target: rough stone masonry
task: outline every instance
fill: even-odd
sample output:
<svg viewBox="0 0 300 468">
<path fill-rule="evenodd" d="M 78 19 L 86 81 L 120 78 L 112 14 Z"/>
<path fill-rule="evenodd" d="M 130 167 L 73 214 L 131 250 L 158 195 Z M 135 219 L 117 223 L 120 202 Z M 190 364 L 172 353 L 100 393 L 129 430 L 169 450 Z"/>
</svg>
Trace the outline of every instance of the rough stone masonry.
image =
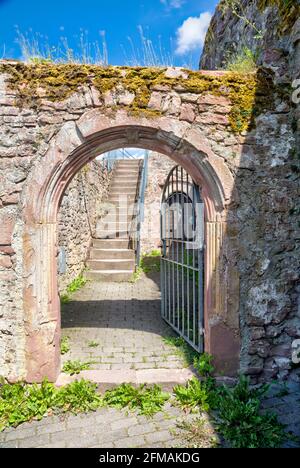
<svg viewBox="0 0 300 468">
<path fill-rule="evenodd" d="M 44 64 L 1 63 L 0 68 L 0 303 L 0 373 L 10 380 L 41 381 L 45 376 L 55 381 L 60 369 L 59 345 L 60 329 L 56 258 L 58 213 L 61 199 L 74 175 L 100 153 L 122 147 L 140 147 L 164 154 L 183 166 L 201 187 L 205 205 L 206 239 L 205 270 L 205 349 L 215 355 L 218 370 L 226 375 L 234 375 L 240 370 L 260 381 L 274 377 L 299 379 L 299 370 L 292 368 L 292 343 L 300 337 L 297 283 L 299 225 L 296 207 L 299 175 L 295 170 L 296 156 L 295 122 L 289 89 L 284 83 L 275 83 L 270 73 L 260 72 L 246 76 L 231 72 L 196 72 L 180 69 L 154 69 Z"/>
</svg>

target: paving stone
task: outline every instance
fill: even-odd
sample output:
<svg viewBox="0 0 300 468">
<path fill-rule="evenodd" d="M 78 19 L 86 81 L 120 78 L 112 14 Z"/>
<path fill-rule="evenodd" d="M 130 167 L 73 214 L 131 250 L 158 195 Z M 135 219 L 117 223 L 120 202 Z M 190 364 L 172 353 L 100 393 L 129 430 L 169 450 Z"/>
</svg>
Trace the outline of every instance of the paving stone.
<svg viewBox="0 0 300 468">
<path fill-rule="evenodd" d="M 50 441 L 50 435 L 48 434 L 44 434 L 42 435 L 37 435 L 33 437 L 23 439 L 18 441 L 18 447 L 21 448 L 33 448 L 44 445 L 48 444 Z"/>
<path fill-rule="evenodd" d="M 115 442 L 115 447 L 118 448 L 138 448 L 144 445 L 145 443 L 145 438 L 142 436 L 133 436 L 135 437 L 130 437 L 116 441 Z"/>
<path fill-rule="evenodd" d="M 147 434 L 156 431 L 156 427 L 154 423 L 149 423 L 148 421 L 148 423 L 136 425 L 128 428 L 128 432 L 129 436 L 134 436 Z"/>
<path fill-rule="evenodd" d="M 12 441 L 17 439 L 20 440 L 32 437 L 36 435 L 36 428 L 35 426 L 31 427 L 22 427 L 22 425 L 18 427 L 20 428 L 4 433 L 4 441 L 7 442 Z M 48 426 L 43 426 L 46 427 Z"/>
<path fill-rule="evenodd" d="M 137 425 L 138 423 L 137 418 L 135 417 L 130 417 L 132 418 L 127 418 L 123 420 L 115 421 L 111 422 L 110 426 L 113 431 L 116 430 L 125 428 L 129 428 L 131 426 Z"/>
<path fill-rule="evenodd" d="M 149 434 L 148 434 L 145 436 L 146 440 L 147 443 L 151 444 L 155 443 L 159 443 L 164 442 L 170 440 L 171 436 L 170 432 L 167 430 L 163 430 L 165 431 L 159 431 Z"/>
</svg>

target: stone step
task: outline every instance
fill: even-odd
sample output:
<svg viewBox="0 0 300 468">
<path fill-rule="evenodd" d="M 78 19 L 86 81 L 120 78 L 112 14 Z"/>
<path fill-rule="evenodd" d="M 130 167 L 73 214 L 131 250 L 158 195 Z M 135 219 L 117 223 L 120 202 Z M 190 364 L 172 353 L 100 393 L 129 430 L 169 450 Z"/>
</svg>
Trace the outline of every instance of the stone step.
<svg viewBox="0 0 300 468">
<path fill-rule="evenodd" d="M 165 391 L 172 392 L 174 387 L 177 385 L 184 385 L 195 376 L 198 377 L 193 370 L 184 368 L 185 369 L 160 369 L 138 370 L 95 370 L 83 371 L 77 376 L 72 376 L 65 374 L 60 374 L 55 386 L 61 387 L 71 383 L 79 379 L 85 379 L 93 382 L 97 384 L 101 392 L 104 392 L 125 383 L 129 383 L 136 386 L 143 384 L 153 385 L 156 384 L 160 385 Z"/>
<path fill-rule="evenodd" d="M 137 169 L 119 168 L 118 168 L 114 170 L 114 177 L 125 176 L 127 176 L 133 178 L 138 178 L 139 172 L 139 170 Z"/>
<path fill-rule="evenodd" d="M 105 231 L 109 233 L 118 232 L 127 232 L 130 228 L 131 230 L 131 222 L 125 221 L 113 221 L 109 222 L 105 221 L 99 221 L 97 225 L 97 232 L 99 231 L 103 232 Z"/>
<path fill-rule="evenodd" d="M 115 186 L 110 189 L 109 196 L 110 197 L 114 195 L 131 195 L 136 196 L 137 191 L 136 188 L 128 187 L 119 187 Z"/>
<path fill-rule="evenodd" d="M 111 259 L 130 260 L 134 261 L 135 257 L 134 251 L 129 249 L 108 249 L 110 248 L 104 249 L 92 248 L 90 251 L 90 260 L 98 260 Z"/>
<path fill-rule="evenodd" d="M 120 270 L 102 271 L 90 270 L 85 273 L 86 278 L 89 280 L 97 282 L 129 282 L 132 278 L 133 272 L 135 271 L 124 271 Z"/>
<path fill-rule="evenodd" d="M 93 242 L 93 247 L 97 249 L 128 249 L 130 243 L 128 238 L 126 239 L 95 239 L 94 237 Z"/>
<path fill-rule="evenodd" d="M 134 260 L 126 259 L 100 259 L 98 260 L 89 260 L 87 263 L 88 268 L 92 271 L 128 271 L 133 272 L 135 267 L 135 263 Z"/>
<path fill-rule="evenodd" d="M 117 165 L 121 164 L 124 165 L 138 165 L 142 163 L 143 161 L 143 159 L 120 159 L 117 161 Z"/>
<path fill-rule="evenodd" d="M 117 176 L 119 177 L 114 177 L 111 182 L 111 185 L 115 184 L 132 185 L 136 186 L 138 182 L 138 178 L 137 177 L 127 176 Z"/>
<path fill-rule="evenodd" d="M 137 188 L 137 181 L 131 181 L 115 179 L 117 180 L 111 182 L 110 189 L 111 190 L 115 188 L 120 188 L 136 190 Z"/>
<path fill-rule="evenodd" d="M 137 163 L 133 162 L 131 164 L 120 162 L 119 163 L 115 165 L 115 169 L 138 169 L 140 168 L 140 164 L 138 161 Z"/>
<path fill-rule="evenodd" d="M 128 201 L 130 202 L 135 201 L 136 197 L 136 194 L 117 194 L 111 193 L 113 194 L 109 194 L 109 196 L 108 201 L 111 202 L 120 202 L 120 203 Z"/>
<path fill-rule="evenodd" d="M 129 223 L 132 221 L 133 217 L 133 213 L 131 214 L 126 211 L 122 211 L 124 212 L 117 212 L 106 215 L 104 218 L 99 219 L 98 223 L 103 223 L 107 224 L 112 223 Z"/>
<path fill-rule="evenodd" d="M 106 230 L 97 230 L 96 233 L 97 238 L 100 239 L 104 240 L 107 239 L 118 239 L 120 238 L 126 240 L 124 239 L 128 239 L 128 230 L 124 231 L 115 231 L 115 230 L 110 232 Z"/>
</svg>

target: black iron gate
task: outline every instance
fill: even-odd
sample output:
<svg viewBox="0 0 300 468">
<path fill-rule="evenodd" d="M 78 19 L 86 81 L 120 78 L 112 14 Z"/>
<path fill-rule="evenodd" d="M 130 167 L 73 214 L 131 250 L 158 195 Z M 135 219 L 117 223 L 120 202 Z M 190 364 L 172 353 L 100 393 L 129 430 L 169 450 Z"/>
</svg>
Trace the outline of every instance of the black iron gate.
<svg viewBox="0 0 300 468">
<path fill-rule="evenodd" d="M 163 193 L 161 209 L 161 228 L 162 250 L 161 272 L 162 316 L 167 323 L 196 350 L 201 354 L 204 349 L 204 314 L 203 310 L 204 294 L 204 205 L 201 199 L 200 190 L 186 171 L 181 166 L 177 166 L 172 169 L 167 179 Z"/>
</svg>

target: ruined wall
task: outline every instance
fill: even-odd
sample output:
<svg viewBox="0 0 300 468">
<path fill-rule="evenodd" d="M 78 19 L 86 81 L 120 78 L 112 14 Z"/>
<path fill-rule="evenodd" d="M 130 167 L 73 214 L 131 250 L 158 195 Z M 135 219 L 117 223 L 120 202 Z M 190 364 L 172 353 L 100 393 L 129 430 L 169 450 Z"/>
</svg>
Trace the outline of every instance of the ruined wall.
<svg viewBox="0 0 300 468">
<path fill-rule="evenodd" d="M 167 178 L 171 170 L 176 163 L 169 158 L 159 153 L 151 152 L 149 157 L 148 176 L 148 182 L 145 197 L 145 218 L 142 225 L 141 238 L 141 251 L 144 253 L 159 249 L 161 244 L 160 233 L 160 212 L 162 192 Z"/>
<path fill-rule="evenodd" d="M 31 377 L 40 378 L 40 369 L 51 368 L 51 363 L 44 361 L 52 352 L 50 336 L 56 323 L 48 318 L 43 297 L 39 299 L 39 316 L 34 315 L 35 298 L 44 288 L 35 283 L 36 274 L 42 274 L 31 265 L 31 259 L 38 257 L 35 242 L 39 230 L 32 234 L 30 220 L 32 202 L 30 194 L 48 174 L 47 164 L 54 159 L 52 171 L 56 171 L 75 148 L 90 146 L 94 134 L 105 128 L 111 129 L 105 150 L 113 150 L 112 135 L 119 139 L 119 128 L 127 125 L 126 144 L 132 148 L 141 141 L 149 143 L 147 131 L 152 128 L 155 133 L 150 150 L 169 151 L 171 145 L 175 157 L 191 168 L 196 167 L 196 158 L 213 192 L 206 196 L 209 221 L 206 226 L 209 264 L 209 320 L 211 347 L 225 362 L 224 373 L 229 369 L 232 361 L 240 354 L 240 369 L 260 380 L 277 376 L 286 377 L 291 371 L 292 342 L 299 336 L 299 322 L 297 316 L 297 281 L 298 253 L 296 246 L 298 224 L 297 199 L 299 185 L 297 167 L 295 114 L 291 112 L 291 86 L 283 83 L 274 83 L 273 76 L 265 72 L 246 76 L 235 73 L 209 72 L 191 72 L 179 69 L 133 69 L 113 67 L 106 68 L 68 65 L 40 64 L 31 65 L 0 63 L 0 334 L 0 372 L 12 380 L 26 376 L 26 358 L 30 357 Z M 41 351 L 28 353 L 28 335 Z M 220 208 L 218 186 L 222 186 L 224 206 Z M 241 351 L 239 347 L 239 322 L 242 326 Z M 29 226 L 24 235 L 24 210 Z M 90 158 L 97 155 L 97 147 L 92 147 Z M 217 206 L 215 216 L 210 210 L 213 204 Z M 53 227 L 47 226 L 47 236 Z M 36 355 L 40 359 L 36 370 Z M 42 351 L 40 343 L 47 343 Z M 29 265 L 29 274 L 23 265 Z"/>
<path fill-rule="evenodd" d="M 200 65 L 201 69 L 223 69 L 230 57 L 240 53 L 245 45 L 256 55 L 258 65 L 263 66 L 275 85 L 286 83 L 290 89 L 290 99 L 284 104 L 278 101 L 274 112 L 267 112 L 257 117 L 255 129 L 244 133 L 243 153 L 235 170 L 236 187 L 240 195 L 238 214 L 241 224 L 238 265 L 241 276 L 241 287 L 240 310 L 242 330 L 242 369 L 252 376 L 259 376 L 262 372 L 268 378 L 292 376 L 295 380 L 300 380 L 299 368 L 291 362 L 291 348 L 296 346 L 300 336 L 300 291 L 299 280 L 300 238 L 299 227 L 300 205 L 299 199 L 300 181 L 300 99 L 293 97 L 293 89 L 300 86 L 294 80 L 300 77 L 300 1 L 288 2 L 261 0 L 242 0 L 239 11 L 263 34 L 259 38 L 257 32 L 250 24 L 232 14 L 230 9 L 224 9 L 224 1 L 220 2 L 209 29 Z M 233 150 L 222 152 L 217 141 L 212 146 L 213 150 L 232 164 L 235 158 Z"/>
<path fill-rule="evenodd" d="M 66 273 L 59 275 L 59 288 L 62 292 L 83 270 L 92 238 L 95 234 L 97 220 L 106 213 L 104 201 L 107 196 L 110 179 L 109 173 L 95 160 L 86 166 L 76 175 L 64 196 L 61 205 L 59 213 L 58 242 L 59 247 L 65 249 L 66 257 Z"/>
</svg>

